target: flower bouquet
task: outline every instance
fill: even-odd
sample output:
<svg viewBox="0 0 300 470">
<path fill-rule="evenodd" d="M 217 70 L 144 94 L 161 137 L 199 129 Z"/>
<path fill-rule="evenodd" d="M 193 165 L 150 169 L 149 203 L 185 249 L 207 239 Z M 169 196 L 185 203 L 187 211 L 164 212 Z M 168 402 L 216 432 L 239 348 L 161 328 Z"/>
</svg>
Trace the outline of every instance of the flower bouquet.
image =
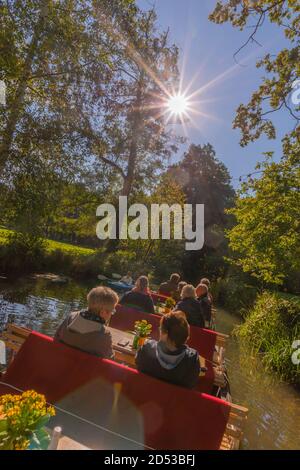
<svg viewBox="0 0 300 470">
<path fill-rule="evenodd" d="M 20 395 L 15 395 L 7 394 L 0 397 L 0 450 L 43 450 L 47 449 L 50 442 L 50 435 L 44 428 L 51 416 L 55 416 L 55 409 L 51 406 L 47 406 L 46 400 L 44 396 L 39 394 L 32 390 L 28 390 Z"/>
<path fill-rule="evenodd" d="M 165 313 L 168 313 L 175 307 L 176 303 L 174 299 L 170 297 L 168 297 L 165 302 Z"/>
<path fill-rule="evenodd" d="M 140 320 L 142 321 L 136 321 L 134 330 L 135 336 L 133 342 L 133 348 L 136 349 L 144 344 L 145 340 L 150 336 L 152 329 L 152 325 L 145 320 Z"/>
</svg>

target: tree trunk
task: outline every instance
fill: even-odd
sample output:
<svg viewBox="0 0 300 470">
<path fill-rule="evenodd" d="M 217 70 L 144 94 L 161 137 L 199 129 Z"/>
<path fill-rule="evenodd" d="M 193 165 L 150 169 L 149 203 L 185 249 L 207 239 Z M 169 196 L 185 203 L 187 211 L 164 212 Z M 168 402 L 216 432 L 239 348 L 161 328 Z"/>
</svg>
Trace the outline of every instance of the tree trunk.
<svg viewBox="0 0 300 470">
<path fill-rule="evenodd" d="M 3 140 L 0 149 L 0 171 L 2 172 L 8 159 L 12 144 L 16 127 L 22 110 L 28 79 L 30 77 L 32 70 L 32 66 L 38 44 L 42 33 L 47 12 L 47 0 L 42 0 L 39 17 L 34 29 L 31 41 L 29 45 L 27 55 L 24 64 L 23 71 L 18 83 L 14 100 L 10 104 L 11 111 L 8 115 L 7 124 L 5 129 L 3 132 Z"/>
<path fill-rule="evenodd" d="M 134 180 L 135 174 L 135 170 L 136 162 L 138 154 L 138 144 L 139 134 L 142 128 L 141 121 L 142 119 L 140 109 L 141 109 L 142 83 L 142 76 L 138 84 L 136 99 L 134 105 L 133 117 L 132 122 L 132 131 L 131 142 L 129 152 L 127 169 L 126 174 L 124 178 L 123 185 L 119 195 L 122 196 L 129 196 L 131 191 Z M 119 237 L 120 226 L 119 225 L 119 211 L 117 208 L 116 213 L 116 239 L 112 240 L 107 239 L 104 243 L 105 243 L 106 251 L 111 253 L 117 249 L 120 242 Z"/>
<path fill-rule="evenodd" d="M 134 114 L 132 122 L 132 135 L 129 153 L 127 169 L 126 175 L 124 179 L 123 186 L 120 195 L 128 197 L 131 191 L 134 180 L 136 163 L 138 152 L 138 145 L 139 133 L 141 132 L 142 126 L 141 106 L 142 86 L 143 78 L 141 77 L 138 84 L 137 94 L 133 112 Z"/>
</svg>

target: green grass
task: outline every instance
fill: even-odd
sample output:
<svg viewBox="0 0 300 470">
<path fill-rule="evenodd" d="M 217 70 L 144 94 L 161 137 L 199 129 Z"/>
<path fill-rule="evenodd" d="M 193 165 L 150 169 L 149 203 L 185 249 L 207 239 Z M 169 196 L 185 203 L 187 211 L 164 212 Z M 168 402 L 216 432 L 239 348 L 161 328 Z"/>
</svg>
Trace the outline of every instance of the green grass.
<svg viewBox="0 0 300 470">
<path fill-rule="evenodd" d="M 49 239 L 45 239 L 45 244 L 46 252 L 50 254 L 58 250 L 63 252 L 72 256 L 79 257 L 91 256 L 96 253 L 94 249 L 82 247 L 66 243 L 55 241 Z M 1 228 L 0 231 L 0 245 L 7 245 L 8 241 L 10 235 L 13 234 L 13 230 Z"/>
</svg>

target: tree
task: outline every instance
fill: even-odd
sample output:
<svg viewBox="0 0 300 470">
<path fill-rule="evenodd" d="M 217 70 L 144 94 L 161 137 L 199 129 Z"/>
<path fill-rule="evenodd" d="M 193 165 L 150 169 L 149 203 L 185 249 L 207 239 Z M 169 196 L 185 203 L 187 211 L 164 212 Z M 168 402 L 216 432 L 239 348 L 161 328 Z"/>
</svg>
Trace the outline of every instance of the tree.
<svg viewBox="0 0 300 470">
<path fill-rule="evenodd" d="M 226 2 L 218 1 L 214 10 L 209 19 L 218 24 L 228 22 L 242 30 L 248 27 L 253 29 L 245 44 L 241 45 L 234 55 L 235 60 L 238 61 L 238 53 L 246 46 L 256 41 L 256 35 L 266 19 L 282 28 L 285 38 L 290 41 L 290 46 L 283 49 L 277 54 L 266 54 L 257 64 L 257 68 L 263 68 L 267 73 L 258 89 L 253 94 L 248 104 L 239 106 L 233 124 L 233 128 L 238 128 L 242 131 L 241 145 L 244 146 L 258 138 L 264 133 L 270 139 L 276 137 L 276 129 L 270 117 L 275 111 L 286 109 L 293 121 L 299 137 L 300 103 L 299 96 L 292 104 L 290 98 L 296 91 L 294 87 L 300 75 L 300 9 L 298 0 L 230 0 Z M 254 25 L 248 23 L 255 19 Z"/>
<path fill-rule="evenodd" d="M 191 280 L 197 279 L 206 273 L 214 275 L 220 274 L 224 266 L 223 256 L 226 252 L 226 243 L 224 235 L 224 229 L 229 225 L 229 218 L 224 211 L 233 205 L 234 197 L 234 191 L 230 183 L 230 176 L 228 171 L 224 164 L 217 159 L 215 152 L 211 144 L 204 145 L 191 145 L 189 149 L 184 155 L 182 160 L 177 164 L 170 167 L 169 172 L 170 176 L 174 179 L 181 188 L 186 198 L 186 202 L 190 204 L 204 204 L 204 215 L 205 243 L 203 249 L 199 252 L 186 252 L 183 262 L 184 270 Z"/>
<path fill-rule="evenodd" d="M 90 121 L 83 133 L 91 144 L 91 150 L 96 156 L 104 151 L 106 163 L 116 170 L 121 178 L 121 195 L 128 196 L 137 185 L 153 182 L 168 160 L 172 152 L 176 150 L 177 139 L 166 126 L 164 115 L 166 108 L 166 99 L 176 84 L 178 51 L 176 46 L 169 43 L 168 32 L 158 32 L 156 25 L 156 12 L 152 9 L 147 12 L 137 11 L 134 21 L 129 22 L 125 19 L 104 25 L 112 40 L 118 41 L 119 52 L 115 56 L 115 72 L 105 90 L 103 98 L 104 111 L 106 116 L 105 120 L 98 122 L 96 126 Z"/>
<path fill-rule="evenodd" d="M 113 69 L 111 60 L 118 48 L 116 41 L 109 40 L 106 32 L 101 26 L 101 16 L 112 22 L 115 17 L 126 16 L 128 24 L 136 12 L 132 0 L 123 0 L 87 2 L 80 0 L 63 0 L 59 2 L 54 0 L 24 1 L 9 0 L 0 3 L 0 18 L 1 77 L 7 85 L 7 106 L 0 109 L 0 126 L 2 137 L 0 149 L 0 167 L 3 178 L 3 169 L 7 169 L 5 179 L 10 177 L 11 168 L 17 166 L 20 161 L 35 155 L 55 162 L 57 172 L 78 172 L 84 164 L 90 165 L 89 149 L 77 131 L 86 127 L 87 116 L 94 120 L 102 119 L 101 103 L 104 85 L 110 80 Z M 103 155 L 99 151 L 98 158 Z"/>
<path fill-rule="evenodd" d="M 297 291 L 299 287 L 300 257 L 300 241 L 299 237 L 300 227 L 299 221 L 300 203 L 300 145 L 295 132 L 292 140 L 287 137 L 284 141 L 284 155 L 279 164 L 271 161 L 271 154 L 263 164 L 259 165 L 263 172 L 262 177 L 258 179 L 251 179 L 243 184 L 238 196 L 235 208 L 229 211 L 235 216 L 237 224 L 229 230 L 228 234 L 230 246 L 235 253 L 234 263 L 247 272 L 266 283 L 284 286 L 293 291 Z"/>
</svg>

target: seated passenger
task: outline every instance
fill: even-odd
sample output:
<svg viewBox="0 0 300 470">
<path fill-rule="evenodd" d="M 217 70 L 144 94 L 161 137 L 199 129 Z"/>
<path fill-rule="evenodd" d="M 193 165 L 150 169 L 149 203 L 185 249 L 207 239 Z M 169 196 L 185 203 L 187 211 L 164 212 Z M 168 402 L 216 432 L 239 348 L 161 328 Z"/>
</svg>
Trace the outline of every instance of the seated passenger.
<svg viewBox="0 0 300 470">
<path fill-rule="evenodd" d="M 197 286 L 196 290 L 197 300 L 199 301 L 205 321 L 208 324 L 205 326 L 210 326 L 212 317 L 212 308 L 211 303 L 208 297 L 208 289 L 206 285 L 201 283 Z"/>
<path fill-rule="evenodd" d="M 120 279 L 120 282 L 122 282 L 126 284 L 131 285 L 133 284 L 133 280 L 131 274 L 130 270 L 129 272 L 128 270 L 127 274 Z"/>
<path fill-rule="evenodd" d="M 184 312 L 186 316 L 188 323 L 191 325 L 197 326 L 202 328 L 205 327 L 204 316 L 201 307 L 200 302 L 196 298 L 196 293 L 195 288 L 191 285 L 187 284 L 182 288 L 181 297 L 182 300 L 178 302 L 173 311 L 179 310 Z"/>
<path fill-rule="evenodd" d="M 146 341 L 136 354 L 136 364 L 139 371 L 165 381 L 188 388 L 193 388 L 197 385 L 200 371 L 200 365 L 198 352 L 185 344 L 189 336 L 189 326 L 183 312 L 172 312 L 162 317 L 160 323 L 160 337 L 159 341 L 151 340 Z"/>
<path fill-rule="evenodd" d="M 70 313 L 66 319 L 60 325 L 55 334 L 55 339 L 65 344 L 97 356 L 105 358 L 114 358 L 111 333 L 106 329 L 105 325 L 110 319 L 119 300 L 117 294 L 110 288 L 101 286 L 92 289 L 87 296 L 87 309 Z"/>
<path fill-rule="evenodd" d="M 154 304 L 149 289 L 149 282 L 147 276 L 140 276 L 137 280 L 134 288 L 123 296 L 119 302 L 123 305 L 131 306 L 144 312 L 152 314 L 154 313 Z"/>
<path fill-rule="evenodd" d="M 180 275 L 175 273 L 173 273 L 170 277 L 169 281 L 165 282 L 162 283 L 159 288 L 159 294 L 160 294 L 172 297 L 177 290 L 179 281 L 180 281 Z"/>
<path fill-rule="evenodd" d="M 210 291 L 210 283 L 209 279 L 205 278 L 202 278 L 200 282 L 200 284 L 203 284 L 207 286 L 208 290 L 208 299 L 210 302 L 212 306 L 213 303 L 213 297 Z"/>
<path fill-rule="evenodd" d="M 174 300 L 177 302 L 181 299 L 181 293 L 184 286 L 187 285 L 187 282 L 183 281 L 180 281 L 178 284 L 177 289 L 173 295 Z"/>
</svg>

